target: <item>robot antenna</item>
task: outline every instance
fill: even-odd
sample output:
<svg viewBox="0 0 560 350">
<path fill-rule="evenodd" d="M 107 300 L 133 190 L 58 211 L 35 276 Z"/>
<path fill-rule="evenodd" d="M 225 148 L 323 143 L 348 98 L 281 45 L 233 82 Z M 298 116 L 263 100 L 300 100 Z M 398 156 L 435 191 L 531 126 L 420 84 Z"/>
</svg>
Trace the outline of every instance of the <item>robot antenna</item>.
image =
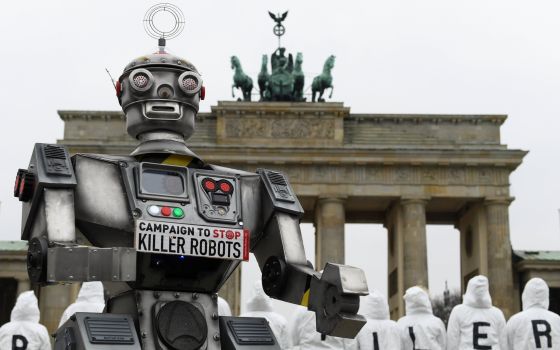
<svg viewBox="0 0 560 350">
<path fill-rule="evenodd" d="M 151 37 L 159 40 L 160 51 L 164 51 L 166 43 L 166 39 L 171 39 L 176 37 L 183 31 L 185 24 L 185 17 L 179 7 L 169 3 L 159 3 L 149 8 L 144 17 L 144 27 L 147 34 Z M 173 20 L 173 25 L 169 29 L 163 27 L 160 20 L 159 28 L 155 20 L 158 16 L 161 18 L 161 14 L 166 14 L 169 19 Z"/>
</svg>

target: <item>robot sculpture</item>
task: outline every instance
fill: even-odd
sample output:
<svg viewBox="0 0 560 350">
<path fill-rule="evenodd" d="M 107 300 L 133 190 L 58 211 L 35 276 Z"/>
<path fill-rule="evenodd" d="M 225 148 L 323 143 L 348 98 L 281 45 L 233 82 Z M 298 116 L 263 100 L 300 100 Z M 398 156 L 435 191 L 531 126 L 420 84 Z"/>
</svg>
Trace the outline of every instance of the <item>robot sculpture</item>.
<svg viewBox="0 0 560 350">
<path fill-rule="evenodd" d="M 28 168 L 18 170 L 14 193 L 23 204 L 22 239 L 29 241 L 28 266 L 30 280 L 41 285 L 64 282 L 102 281 L 113 288 L 104 314 L 77 313 L 56 331 L 55 349 L 75 350 L 122 349 L 164 350 L 215 349 L 280 349 L 265 320 L 258 318 L 219 317 L 217 307 L 217 292 L 242 261 L 249 259 L 249 251 L 254 254 L 262 271 L 263 288 L 273 298 L 304 306 L 316 313 L 317 331 L 325 335 L 353 338 L 366 322 L 358 313 L 360 295 L 367 295 L 367 286 L 363 271 L 357 268 L 327 263 L 322 273 L 316 272 L 305 257 L 299 225 L 303 211 L 286 176 L 273 170 L 261 169 L 254 173 L 208 164 L 186 147 L 185 140 L 194 132 L 196 115 L 205 92 L 201 76 L 190 62 L 165 51 L 165 40 L 161 35 L 158 52 L 137 58 L 128 64 L 116 83 L 116 94 L 126 116 L 126 131 L 140 142 L 138 146 L 128 157 L 96 154 L 77 154 L 71 157 L 63 145 L 36 143 Z M 90 245 L 79 245 L 76 240 L 83 235 Z M 168 3 L 163 11 L 179 11 Z"/>
</svg>

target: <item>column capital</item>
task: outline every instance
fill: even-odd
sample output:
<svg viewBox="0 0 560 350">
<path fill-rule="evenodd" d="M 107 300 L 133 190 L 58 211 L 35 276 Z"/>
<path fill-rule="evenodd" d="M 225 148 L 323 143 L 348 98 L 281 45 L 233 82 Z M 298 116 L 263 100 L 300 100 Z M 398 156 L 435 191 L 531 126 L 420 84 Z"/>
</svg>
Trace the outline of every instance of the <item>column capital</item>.
<svg viewBox="0 0 560 350">
<path fill-rule="evenodd" d="M 498 205 L 502 205 L 509 206 L 515 199 L 515 197 L 485 197 L 483 203 L 486 206 Z"/>
<path fill-rule="evenodd" d="M 348 196 L 344 195 L 321 195 L 317 198 L 317 202 L 332 202 L 343 203 L 347 200 Z"/>
<path fill-rule="evenodd" d="M 428 196 L 404 196 L 400 198 L 399 202 L 404 205 L 413 204 L 427 204 L 427 202 L 432 198 Z"/>
</svg>

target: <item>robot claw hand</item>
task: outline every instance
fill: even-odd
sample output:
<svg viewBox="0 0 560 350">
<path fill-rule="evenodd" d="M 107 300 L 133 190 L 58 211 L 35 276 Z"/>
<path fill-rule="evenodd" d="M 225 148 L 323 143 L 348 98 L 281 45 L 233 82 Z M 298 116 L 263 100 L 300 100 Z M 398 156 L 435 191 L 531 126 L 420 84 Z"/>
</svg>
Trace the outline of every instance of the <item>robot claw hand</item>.
<svg viewBox="0 0 560 350">
<path fill-rule="evenodd" d="M 327 335 L 346 338 L 354 338 L 360 330 L 366 323 L 366 319 L 362 316 L 357 314 L 359 307 L 359 297 L 369 294 L 366 279 L 364 273 L 361 269 L 349 266 L 329 263 L 327 263 L 320 278 L 313 278 L 311 282 L 308 309 L 316 313 L 316 325 L 317 331 L 324 335 Z"/>
</svg>

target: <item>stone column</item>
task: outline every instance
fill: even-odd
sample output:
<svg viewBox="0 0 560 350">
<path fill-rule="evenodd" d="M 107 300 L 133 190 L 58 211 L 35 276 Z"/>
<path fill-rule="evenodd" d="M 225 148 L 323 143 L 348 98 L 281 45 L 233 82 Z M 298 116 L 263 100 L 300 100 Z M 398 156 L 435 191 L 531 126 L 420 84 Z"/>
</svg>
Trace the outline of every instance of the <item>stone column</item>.
<svg viewBox="0 0 560 350">
<path fill-rule="evenodd" d="M 468 282 L 471 278 L 477 275 L 488 275 L 488 227 L 486 219 L 486 206 L 482 203 L 471 203 L 465 207 L 462 211 L 457 223 L 456 227 L 460 232 L 461 276 L 461 290 L 464 294 Z"/>
<path fill-rule="evenodd" d="M 59 322 L 63 312 L 67 306 L 74 302 L 80 286 L 77 282 L 73 284 L 65 285 L 50 285 L 40 288 L 39 304 L 41 315 L 41 322 L 48 330 L 52 334 L 57 330 Z"/>
<path fill-rule="evenodd" d="M 231 309 L 233 316 L 237 316 L 240 314 L 241 298 L 241 263 L 220 290 L 218 294 L 227 301 Z"/>
<path fill-rule="evenodd" d="M 315 208 L 315 230 L 316 228 L 315 241 L 316 261 L 315 266 L 317 270 L 322 270 L 327 262 L 344 264 L 345 242 L 344 228 L 345 222 L 345 214 L 344 199 L 335 197 L 328 198 L 319 198 Z"/>
<path fill-rule="evenodd" d="M 17 281 L 17 295 L 18 295 L 26 291 L 28 291 L 32 288 L 31 287 L 28 277 L 26 275 L 25 278 L 18 278 Z"/>
<path fill-rule="evenodd" d="M 485 200 L 487 221 L 488 241 L 488 277 L 490 285 L 490 290 L 494 305 L 502 310 L 506 319 L 513 314 L 514 310 L 513 276 L 512 261 L 512 248 L 509 235 L 509 222 L 508 209 L 511 199 L 500 199 L 498 200 Z"/>
<path fill-rule="evenodd" d="M 426 218 L 425 207 L 428 199 L 422 198 L 406 198 L 394 203 L 386 213 L 385 226 L 388 231 L 388 299 L 391 318 L 395 321 L 405 314 L 405 306 L 402 298 L 407 288 L 417 285 L 428 287 L 426 232 Z"/>
<path fill-rule="evenodd" d="M 403 253 L 404 257 L 403 262 L 403 276 L 404 290 L 416 285 L 428 287 L 427 243 L 426 236 L 426 213 L 425 209 L 427 201 L 426 199 L 403 199 L 401 202 L 402 210 L 403 226 Z"/>
</svg>

